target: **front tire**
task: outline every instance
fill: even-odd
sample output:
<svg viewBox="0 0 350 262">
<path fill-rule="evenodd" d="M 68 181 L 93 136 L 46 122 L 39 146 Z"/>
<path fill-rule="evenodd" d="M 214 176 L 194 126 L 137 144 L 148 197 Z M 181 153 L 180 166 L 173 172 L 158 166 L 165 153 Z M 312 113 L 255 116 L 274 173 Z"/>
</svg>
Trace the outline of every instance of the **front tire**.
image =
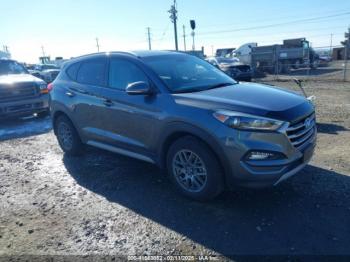
<svg viewBox="0 0 350 262">
<path fill-rule="evenodd" d="M 215 155 L 207 145 L 198 139 L 188 136 L 179 139 L 172 144 L 167 155 L 167 168 L 168 174 L 178 190 L 184 195 L 195 200 L 202 201 L 213 199 L 223 191 L 223 174 L 222 169 Z"/>
<path fill-rule="evenodd" d="M 78 155 L 82 152 L 83 145 L 79 136 L 75 128 L 72 123 L 66 116 L 62 115 L 56 119 L 54 126 L 58 142 L 62 150 L 69 155 Z"/>
</svg>

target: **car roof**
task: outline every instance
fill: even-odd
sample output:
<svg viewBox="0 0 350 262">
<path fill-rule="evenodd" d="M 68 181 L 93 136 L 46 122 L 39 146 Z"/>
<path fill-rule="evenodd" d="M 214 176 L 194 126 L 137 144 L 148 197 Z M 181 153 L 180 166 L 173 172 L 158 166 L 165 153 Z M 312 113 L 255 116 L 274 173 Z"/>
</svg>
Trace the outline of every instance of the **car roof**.
<svg viewBox="0 0 350 262">
<path fill-rule="evenodd" d="M 161 50 L 139 50 L 135 51 L 116 51 L 106 52 L 94 53 L 72 58 L 72 60 L 79 60 L 85 58 L 95 58 L 103 56 L 123 55 L 136 57 L 139 58 L 157 56 L 179 54 L 177 55 L 185 54 L 182 52 L 175 51 Z"/>
</svg>

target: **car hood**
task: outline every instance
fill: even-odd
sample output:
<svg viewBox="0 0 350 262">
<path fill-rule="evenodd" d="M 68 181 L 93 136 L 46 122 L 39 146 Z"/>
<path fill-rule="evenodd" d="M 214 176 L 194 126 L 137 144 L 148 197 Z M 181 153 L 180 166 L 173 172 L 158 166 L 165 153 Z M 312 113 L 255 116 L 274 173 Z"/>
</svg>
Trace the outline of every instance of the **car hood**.
<svg viewBox="0 0 350 262">
<path fill-rule="evenodd" d="M 44 82 L 40 79 L 32 75 L 28 74 L 11 74 L 9 75 L 0 75 L 0 85 L 13 84 L 27 82 L 34 82 L 40 83 Z"/>
<path fill-rule="evenodd" d="M 314 108 L 310 102 L 302 96 L 295 93 L 271 86 L 267 85 L 248 83 L 233 85 L 199 92 L 190 93 L 174 94 L 175 102 L 179 104 L 203 108 L 211 110 L 215 110 L 222 109 L 235 111 L 272 118 L 285 121 L 293 122 L 313 112 Z"/>
</svg>

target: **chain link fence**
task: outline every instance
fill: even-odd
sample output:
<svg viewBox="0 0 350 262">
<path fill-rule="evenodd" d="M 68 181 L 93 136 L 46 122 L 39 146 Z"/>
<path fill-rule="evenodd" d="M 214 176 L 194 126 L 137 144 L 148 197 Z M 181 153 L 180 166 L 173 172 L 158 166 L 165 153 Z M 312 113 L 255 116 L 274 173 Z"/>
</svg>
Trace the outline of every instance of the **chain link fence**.
<svg viewBox="0 0 350 262">
<path fill-rule="evenodd" d="M 344 46 L 335 46 L 331 47 L 314 47 L 305 51 L 303 55 L 299 57 L 297 55 L 280 52 L 276 49 L 261 50 L 258 55 L 252 55 L 252 59 L 251 64 L 253 72 L 253 79 L 263 81 L 289 80 L 295 78 L 304 80 L 321 81 L 350 81 L 350 53 L 346 54 Z M 310 50 L 314 53 L 310 55 Z"/>
</svg>

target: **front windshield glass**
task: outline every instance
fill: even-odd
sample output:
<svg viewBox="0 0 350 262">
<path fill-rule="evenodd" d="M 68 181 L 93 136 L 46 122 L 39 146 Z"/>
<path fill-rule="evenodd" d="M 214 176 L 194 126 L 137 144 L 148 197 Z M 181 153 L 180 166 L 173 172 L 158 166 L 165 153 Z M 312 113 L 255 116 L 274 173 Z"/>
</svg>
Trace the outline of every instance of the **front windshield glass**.
<svg viewBox="0 0 350 262">
<path fill-rule="evenodd" d="M 172 93 L 193 92 L 208 90 L 209 89 L 226 85 L 234 84 L 237 82 L 221 71 L 207 62 L 194 56 L 188 55 L 175 54 L 173 55 L 169 55 L 145 57 L 143 59 L 166 84 Z"/>
<path fill-rule="evenodd" d="M 237 59 L 232 58 L 228 58 L 218 57 L 217 60 L 219 64 L 230 64 L 238 61 L 237 60 Z"/>
<path fill-rule="evenodd" d="M 58 67 L 54 65 L 42 65 L 42 70 L 57 69 L 58 69 Z"/>
<path fill-rule="evenodd" d="M 0 75 L 17 74 L 27 74 L 27 70 L 20 64 L 14 61 L 0 60 Z"/>
</svg>

